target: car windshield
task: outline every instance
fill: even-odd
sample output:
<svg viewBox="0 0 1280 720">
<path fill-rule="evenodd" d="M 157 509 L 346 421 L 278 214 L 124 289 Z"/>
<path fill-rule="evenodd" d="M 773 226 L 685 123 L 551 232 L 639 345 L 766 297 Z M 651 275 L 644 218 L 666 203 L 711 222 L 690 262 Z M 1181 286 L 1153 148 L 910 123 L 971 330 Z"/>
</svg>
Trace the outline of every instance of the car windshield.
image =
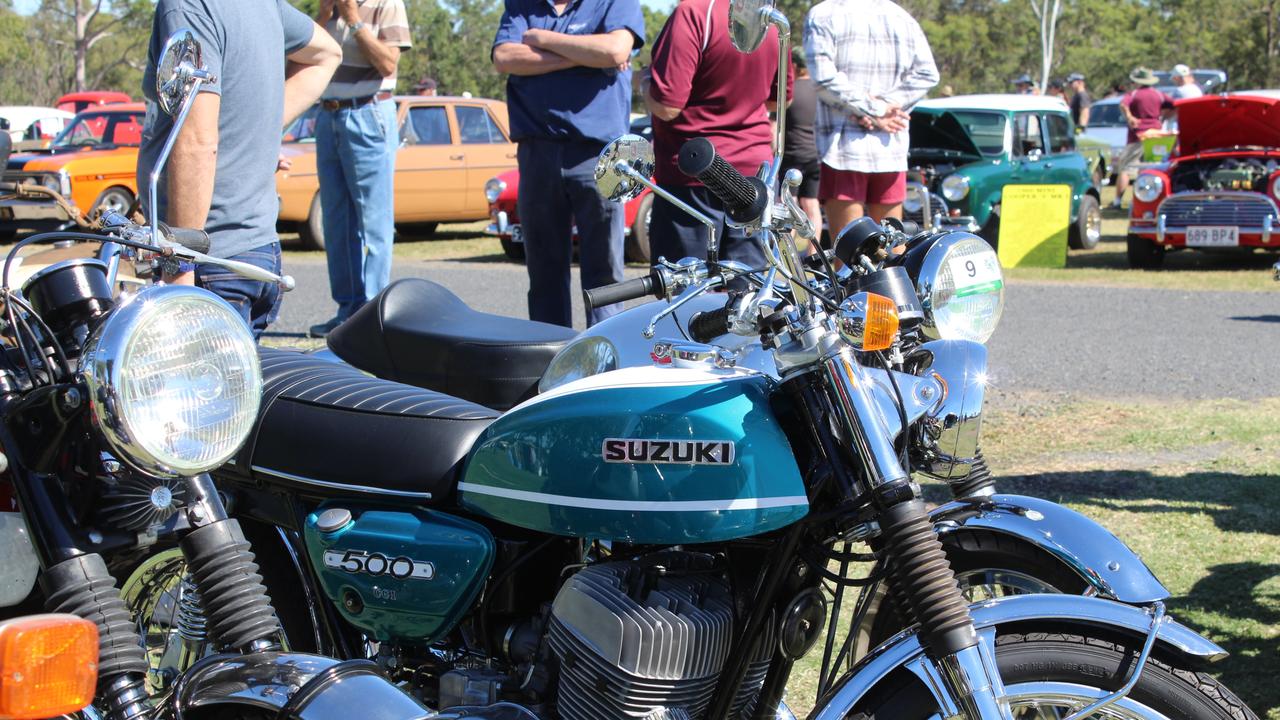
<svg viewBox="0 0 1280 720">
<path fill-rule="evenodd" d="M 983 155 L 998 156 L 1003 154 L 1005 145 L 1006 116 L 1002 113 L 964 110 L 951 110 L 950 114 L 962 125 L 974 144 Z"/>
<path fill-rule="evenodd" d="M 1090 127 L 1121 127 L 1127 125 L 1122 115 L 1119 103 L 1095 103 L 1090 109 L 1088 123 Z"/>
<path fill-rule="evenodd" d="M 80 114 L 54 141 L 52 147 L 59 148 L 95 146 L 139 146 L 145 114 L 142 110 L 125 112 L 103 112 Z"/>
</svg>

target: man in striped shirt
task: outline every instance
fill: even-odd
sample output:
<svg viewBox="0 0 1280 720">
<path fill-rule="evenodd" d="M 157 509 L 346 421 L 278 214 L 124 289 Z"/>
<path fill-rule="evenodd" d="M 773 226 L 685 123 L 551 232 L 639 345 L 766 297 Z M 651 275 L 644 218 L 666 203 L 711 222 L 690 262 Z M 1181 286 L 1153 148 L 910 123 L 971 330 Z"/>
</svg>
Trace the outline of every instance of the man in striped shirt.
<svg viewBox="0 0 1280 720">
<path fill-rule="evenodd" d="M 909 143 L 907 113 L 940 79 L 927 40 L 917 22 L 902 8 L 889 0 L 824 0 L 809 11 L 804 34 L 805 52 L 819 98 L 815 130 L 816 149 L 822 162 L 819 192 L 832 232 L 837 232 L 853 220 L 867 213 L 878 221 L 886 217 L 901 217 Z"/>
<path fill-rule="evenodd" d="M 318 20 L 342 46 L 343 61 L 321 99 L 322 110 L 316 124 L 316 158 L 332 298 L 338 306 L 335 318 L 310 328 L 312 337 L 323 337 L 381 291 L 389 283 L 394 230 L 393 191 L 395 153 L 400 143 L 394 94 L 400 51 L 411 46 L 408 22 L 403 0 L 321 0 Z"/>
</svg>

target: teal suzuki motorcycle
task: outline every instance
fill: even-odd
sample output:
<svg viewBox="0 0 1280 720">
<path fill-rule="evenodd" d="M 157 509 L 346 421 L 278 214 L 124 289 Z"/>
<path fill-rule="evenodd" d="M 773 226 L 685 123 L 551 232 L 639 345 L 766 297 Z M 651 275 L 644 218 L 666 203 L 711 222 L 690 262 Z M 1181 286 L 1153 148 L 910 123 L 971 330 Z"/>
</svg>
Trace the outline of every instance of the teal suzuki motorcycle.
<svg viewBox="0 0 1280 720">
<path fill-rule="evenodd" d="M 764 243 L 769 264 L 759 269 L 719 260 L 714 236 L 706 258 L 659 264 L 645 277 L 589 292 L 587 302 L 600 304 L 647 296 L 664 301 L 663 317 L 703 309 L 686 323 L 689 336 L 660 337 L 658 316 L 636 332 L 649 347 L 649 363 L 609 368 L 604 344 L 583 344 L 579 364 L 505 412 L 424 388 L 392 382 L 310 355 L 262 349 L 263 407 L 246 445 L 214 478 L 256 552 L 291 648 L 371 661 L 432 709 L 497 718 L 790 718 L 784 695 L 802 660 L 817 673 L 812 718 L 1092 717 L 1246 720 L 1255 716 L 1228 690 L 1197 669 L 1226 651 L 1165 615 L 1163 588 L 1124 546 L 1073 552 L 1069 535 L 1088 523 L 1047 502 L 981 494 L 931 518 L 912 472 L 964 483 L 977 463 L 986 356 L 981 342 L 998 320 L 1002 281 L 991 247 L 968 232 L 910 233 L 863 222 L 843 233 L 836 254 L 852 272 L 843 278 L 823 259 L 802 261 L 796 242 L 812 242 L 813 230 L 777 182 L 775 162 L 750 179 L 735 172 L 702 140 L 684 149 L 680 165 L 723 198 L 733 217 Z M 182 555 L 161 551 L 136 568 L 124 586 L 158 676 L 178 671 L 205 652 L 199 630 L 203 601 L 186 586 Z M 967 537 L 976 557 L 986 539 L 1038 536 L 1025 558 L 1029 572 L 1001 571 L 1009 596 L 969 603 L 942 540 Z M 639 192 L 651 174 L 652 149 L 640 138 L 622 137 L 605 149 L 597 173 L 602 193 L 615 200 Z M 784 17 L 766 4 L 734 3 L 735 41 L 748 52 L 762 41 L 768 21 L 788 35 Z M 1090 576 L 1091 595 L 1036 594 L 1034 569 L 1046 559 Z M 893 633 L 869 630 L 868 612 L 879 601 L 878 619 L 897 613 Z M 962 336 L 934 340 L 943 326 Z"/>
</svg>

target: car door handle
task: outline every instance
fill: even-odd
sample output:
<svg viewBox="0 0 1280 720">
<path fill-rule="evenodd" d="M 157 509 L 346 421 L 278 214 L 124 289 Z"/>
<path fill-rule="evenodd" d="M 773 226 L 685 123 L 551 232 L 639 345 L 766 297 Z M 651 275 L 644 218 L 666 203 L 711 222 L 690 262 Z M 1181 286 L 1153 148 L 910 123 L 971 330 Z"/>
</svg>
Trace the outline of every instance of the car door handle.
<svg viewBox="0 0 1280 720">
<path fill-rule="evenodd" d="M 463 154 L 459 154 L 457 155 L 453 155 L 449 156 L 449 159 L 454 160 L 461 160 L 465 159 L 465 155 Z"/>
<path fill-rule="evenodd" d="M 504 156 L 508 159 L 513 159 L 517 158 L 517 154 L 515 153 L 509 153 Z"/>
</svg>

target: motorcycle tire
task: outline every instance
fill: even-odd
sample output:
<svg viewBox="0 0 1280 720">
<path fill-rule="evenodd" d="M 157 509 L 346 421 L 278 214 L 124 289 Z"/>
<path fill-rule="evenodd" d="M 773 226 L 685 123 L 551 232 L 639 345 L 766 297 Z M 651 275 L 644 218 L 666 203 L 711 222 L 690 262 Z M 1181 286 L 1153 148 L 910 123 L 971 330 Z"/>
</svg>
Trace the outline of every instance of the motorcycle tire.
<svg viewBox="0 0 1280 720">
<path fill-rule="evenodd" d="M 996 637 L 996 661 L 1015 716 L 1032 711 L 1039 717 L 1065 716 L 1121 687 L 1143 645 L 1141 638 L 1112 636 L 1104 632 L 1076 627 L 1046 625 L 1044 631 L 1010 633 Z M 1228 689 L 1208 675 L 1152 654 L 1132 692 L 1106 710 L 1106 717 L 1118 720 L 1142 720 L 1160 718 L 1171 720 L 1257 720 L 1253 712 Z M 939 713 L 931 696 L 911 673 L 899 673 L 897 684 L 875 689 L 852 717 L 868 720 L 923 720 Z"/>
<path fill-rule="evenodd" d="M 971 603 L 1011 595 L 1037 593 L 1082 594 L 1088 586 L 1085 580 L 1067 566 L 1044 552 L 1015 538 L 995 533 L 967 530 L 958 530 L 941 536 L 944 550 L 962 588 Z M 868 648 L 875 647 L 902 630 L 904 626 L 900 613 L 887 595 L 869 621 Z"/>
</svg>

